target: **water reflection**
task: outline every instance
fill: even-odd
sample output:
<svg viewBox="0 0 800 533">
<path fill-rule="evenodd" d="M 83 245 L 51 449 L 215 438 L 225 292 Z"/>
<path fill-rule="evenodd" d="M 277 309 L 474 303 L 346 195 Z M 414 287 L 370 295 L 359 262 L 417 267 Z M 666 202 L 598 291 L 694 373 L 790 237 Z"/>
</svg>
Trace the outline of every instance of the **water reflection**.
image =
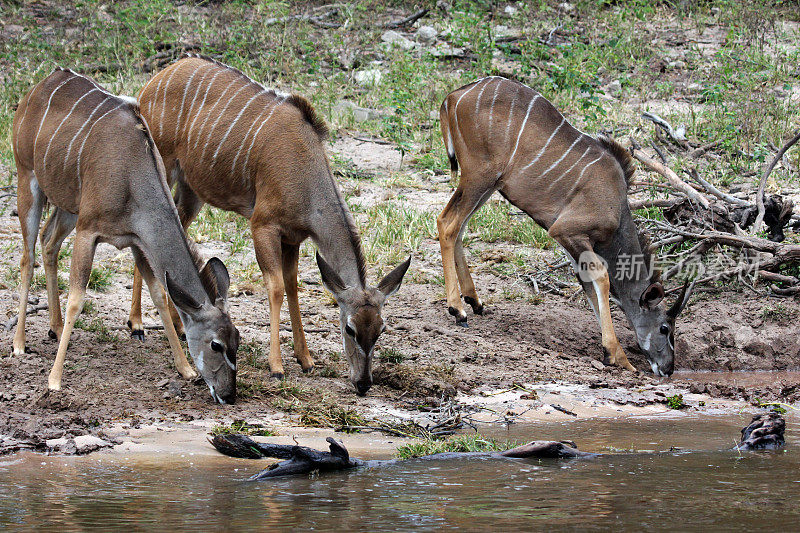
<svg viewBox="0 0 800 533">
<path fill-rule="evenodd" d="M 796 426 L 789 423 L 787 451 L 744 454 L 717 451 L 732 444 L 743 417 L 724 419 L 612 420 L 579 422 L 566 426 L 554 424 L 514 428 L 505 435 L 519 439 L 571 437 L 588 450 L 611 446 L 661 450 L 677 444 L 698 452 L 624 455 L 574 462 L 461 460 L 438 463 L 408 462 L 379 469 L 318 477 L 250 483 L 241 481 L 261 467 L 257 462 L 219 458 L 186 459 L 142 458 L 55 458 L 32 454 L 0 459 L 0 529 L 144 529 L 158 525 L 160 529 L 259 529 L 292 528 L 319 530 L 503 529 L 578 528 L 582 529 L 633 528 L 673 529 L 689 526 L 693 529 L 730 527 L 745 528 L 795 528 L 800 516 L 795 502 L 800 495 L 800 456 Z"/>
</svg>

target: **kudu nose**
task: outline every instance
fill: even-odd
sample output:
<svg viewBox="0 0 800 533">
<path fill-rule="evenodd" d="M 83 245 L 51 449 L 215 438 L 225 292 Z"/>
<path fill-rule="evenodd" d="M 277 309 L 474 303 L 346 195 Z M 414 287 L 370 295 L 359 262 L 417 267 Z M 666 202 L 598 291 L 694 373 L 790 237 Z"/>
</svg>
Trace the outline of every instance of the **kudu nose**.
<svg viewBox="0 0 800 533">
<path fill-rule="evenodd" d="M 225 395 L 219 395 L 218 397 L 220 401 L 221 399 L 221 403 L 230 404 L 235 404 L 236 400 L 236 392 L 235 390 L 230 393 L 231 394 Z"/>
<path fill-rule="evenodd" d="M 367 392 L 371 387 L 373 383 L 371 379 L 367 379 L 365 380 L 361 380 L 355 383 L 356 392 L 360 396 L 365 396 Z"/>
</svg>

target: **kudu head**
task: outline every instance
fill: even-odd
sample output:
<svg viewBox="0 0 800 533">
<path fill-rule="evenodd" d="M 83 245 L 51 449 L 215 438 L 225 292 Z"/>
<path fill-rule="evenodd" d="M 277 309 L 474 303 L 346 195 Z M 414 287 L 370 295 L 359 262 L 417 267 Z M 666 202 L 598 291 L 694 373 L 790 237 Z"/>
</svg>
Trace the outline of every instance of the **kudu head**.
<svg viewBox="0 0 800 533">
<path fill-rule="evenodd" d="M 201 271 L 200 276 L 208 297 L 202 303 L 186 292 L 170 277 L 169 272 L 165 274 L 167 290 L 179 313 L 184 325 L 189 351 L 197 369 L 209 388 L 212 396 L 216 402 L 234 404 L 236 399 L 236 356 L 240 339 L 239 332 L 230 319 L 227 310 L 227 295 L 230 282 L 227 270 L 222 261 L 215 257 L 208 261 Z"/>
<path fill-rule="evenodd" d="M 365 286 L 354 287 L 346 286 L 332 267 L 317 253 L 316 257 L 323 284 L 334 296 L 340 308 L 340 319 L 344 350 L 349 366 L 349 377 L 359 395 L 363 397 L 372 385 L 372 362 L 374 346 L 378 338 L 385 329 L 384 321 L 381 316 L 381 311 L 386 299 L 398 290 L 411 261 L 410 257 L 384 277 L 379 283 L 377 287 Z"/>
<path fill-rule="evenodd" d="M 626 313 L 635 331 L 638 343 L 649 362 L 653 373 L 658 376 L 670 376 L 674 371 L 675 323 L 677 317 L 686 305 L 690 297 L 694 285 L 685 284 L 679 296 L 672 306 L 667 309 L 664 302 L 665 294 L 663 286 L 659 281 L 655 281 L 646 287 L 639 297 L 638 307 L 631 313 Z"/>
</svg>

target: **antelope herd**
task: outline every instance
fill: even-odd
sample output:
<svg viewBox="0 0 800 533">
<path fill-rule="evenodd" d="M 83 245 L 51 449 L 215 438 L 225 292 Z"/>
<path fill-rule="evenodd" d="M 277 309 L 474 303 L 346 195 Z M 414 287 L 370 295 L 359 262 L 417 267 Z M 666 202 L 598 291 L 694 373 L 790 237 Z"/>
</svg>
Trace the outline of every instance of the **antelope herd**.
<svg viewBox="0 0 800 533">
<path fill-rule="evenodd" d="M 203 263 L 185 232 L 205 203 L 248 218 L 257 261 L 268 289 L 270 336 L 269 366 L 274 378 L 284 378 L 279 341 L 279 316 L 285 291 L 288 303 L 296 358 L 305 373 L 314 369 L 302 326 L 297 283 L 299 245 L 307 238 L 314 240 L 323 285 L 333 294 L 340 309 L 340 327 L 352 384 L 361 396 L 372 386 L 371 362 L 376 341 L 386 327 L 380 313 L 387 298 L 399 289 L 411 261 L 410 256 L 373 287 L 368 284 L 360 236 L 332 173 L 323 147 L 328 128 L 305 98 L 265 88 L 239 71 L 207 57 L 189 54 L 160 71 L 142 88 L 137 99 L 113 95 L 83 75 L 60 67 L 30 90 L 20 102 L 14 118 L 12 144 L 18 175 L 18 213 L 23 235 L 19 316 L 13 347 L 15 356 L 25 353 L 25 320 L 41 214 L 47 202 L 53 207 L 41 234 L 50 316 L 50 336 L 60 341 L 47 386 L 58 391 L 70 335 L 82 308 L 96 245 L 101 242 L 132 249 L 136 265 L 129 324 L 133 336 L 142 339 L 141 288 L 145 281 L 164 326 L 178 371 L 187 380 L 196 376 L 181 347 L 180 336 L 184 333 L 190 354 L 216 402 L 233 403 L 236 397 L 236 355 L 240 337 L 227 312 L 228 271 L 217 257 Z M 612 140 L 578 132 L 543 96 L 518 82 L 490 76 L 451 92 L 440 107 L 441 128 L 454 179 L 460 166 L 460 184 L 437 220 L 449 313 L 464 327 L 468 321 L 461 297 L 478 315 L 484 312 L 463 253 L 462 236 L 468 220 L 496 190 L 545 229 L 569 256 L 601 327 L 605 363 L 633 370 L 614 332 L 608 301 L 613 298 L 625 312 L 655 375 L 673 373 L 675 319 L 690 297 L 686 286 L 671 309 L 664 308 L 664 288 L 648 262 L 636 273 L 621 272 L 621 257 L 648 257 L 647 246 L 632 220 L 625 192 L 634 168 L 629 154 Z M 56 259 L 62 242 L 75 229 L 65 321 L 61 319 Z"/>
</svg>

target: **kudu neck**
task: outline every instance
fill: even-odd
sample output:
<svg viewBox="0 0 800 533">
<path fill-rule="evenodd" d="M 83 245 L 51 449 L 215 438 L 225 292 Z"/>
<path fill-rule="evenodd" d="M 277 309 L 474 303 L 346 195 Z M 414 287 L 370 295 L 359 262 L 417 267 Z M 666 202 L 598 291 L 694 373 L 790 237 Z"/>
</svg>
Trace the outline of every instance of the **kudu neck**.
<svg viewBox="0 0 800 533">
<path fill-rule="evenodd" d="M 186 235 L 182 228 L 174 205 L 165 198 L 151 198 L 138 202 L 140 207 L 132 216 L 134 220 L 134 229 L 141 244 L 140 248 L 159 282 L 164 283 L 165 273 L 169 273 L 170 279 L 197 302 L 206 302 L 208 297 L 199 275 L 198 267 L 186 241 Z"/>
<path fill-rule="evenodd" d="M 359 234 L 349 210 L 329 170 L 309 196 L 311 200 L 309 223 L 312 237 L 325 261 L 330 265 L 347 287 L 365 287 L 365 263 Z"/>
</svg>

